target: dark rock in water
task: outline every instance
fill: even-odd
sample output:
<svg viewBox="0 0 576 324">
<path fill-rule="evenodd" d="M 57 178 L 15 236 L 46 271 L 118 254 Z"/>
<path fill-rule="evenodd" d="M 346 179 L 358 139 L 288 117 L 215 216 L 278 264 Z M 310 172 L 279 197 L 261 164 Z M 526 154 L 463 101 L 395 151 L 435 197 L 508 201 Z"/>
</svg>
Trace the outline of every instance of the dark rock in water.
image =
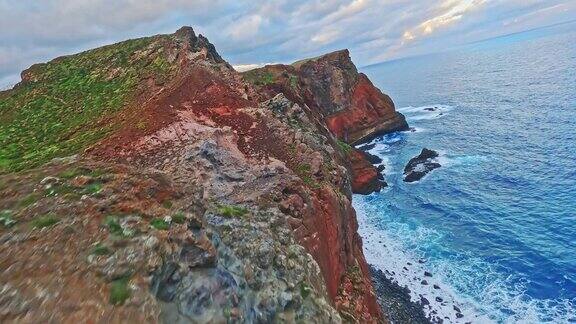
<svg viewBox="0 0 576 324">
<path fill-rule="evenodd" d="M 424 276 L 431 277 L 432 277 L 432 274 L 430 272 L 426 271 L 424 272 Z"/>
<path fill-rule="evenodd" d="M 435 284 L 433 286 L 434 289 L 440 289 L 440 286 L 439 286 Z"/>
<path fill-rule="evenodd" d="M 465 316 L 461 313 L 456 313 L 456 317 L 459 318 L 461 318 Z"/>
<path fill-rule="evenodd" d="M 436 107 L 428 107 L 423 109 L 426 111 L 430 111 L 433 112 L 438 110 L 438 108 Z"/>
<path fill-rule="evenodd" d="M 383 172 L 385 170 L 385 166 L 383 165 L 378 165 L 377 167 L 377 171 L 379 172 Z"/>
<path fill-rule="evenodd" d="M 453 308 L 456 312 L 461 313 L 461 309 L 458 308 L 460 307 L 458 307 L 454 305 L 453 304 Z"/>
<path fill-rule="evenodd" d="M 430 304 L 429 300 L 422 296 L 421 297 L 421 304 L 424 305 L 428 305 Z"/>
<path fill-rule="evenodd" d="M 367 152 L 362 152 L 362 153 L 369 162 L 373 164 L 378 164 L 383 162 L 383 160 L 377 156 L 369 153 Z"/>
<path fill-rule="evenodd" d="M 408 288 L 399 286 L 386 277 L 382 271 L 378 270 L 371 266 L 370 268 L 373 283 L 378 302 L 389 322 L 394 323 L 432 323 L 426 316 L 421 305 L 427 305 L 423 300 L 420 305 L 410 300 L 410 292 Z"/>
<path fill-rule="evenodd" d="M 422 280 L 421 283 L 423 285 L 428 285 L 428 282 L 426 280 Z"/>
<path fill-rule="evenodd" d="M 432 161 L 440 155 L 435 151 L 424 148 L 419 155 L 411 159 L 408 163 L 404 169 L 404 176 L 405 174 L 404 182 L 414 182 L 419 180 L 431 171 L 441 166 L 439 163 Z"/>
<path fill-rule="evenodd" d="M 357 148 L 360 150 L 365 151 L 367 151 L 372 149 L 377 145 L 375 144 L 366 144 L 364 145 L 363 145 Z"/>
<path fill-rule="evenodd" d="M 443 302 L 443 299 L 441 297 L 437 297 L 434 299 L 438 302 Z"/>
</svg>

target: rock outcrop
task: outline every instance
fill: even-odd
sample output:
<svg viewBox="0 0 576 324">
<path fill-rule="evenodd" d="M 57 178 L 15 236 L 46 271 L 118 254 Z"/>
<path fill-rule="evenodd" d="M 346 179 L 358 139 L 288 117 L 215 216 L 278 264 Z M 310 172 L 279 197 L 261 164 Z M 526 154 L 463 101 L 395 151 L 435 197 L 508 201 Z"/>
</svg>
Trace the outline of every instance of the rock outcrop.
<svg viewBox="0 0 576 324">
<path fill-rule="evenodd" d="M 244 78 L 259 89 L 260 96 L 267 98 L 283 93 L 292 100 L 308 107 L 315 118 L 329 129 L 330 133 L 343 143 L 355 144 L 367 141 L 382 134 L 409 129 L 404 116 L 396 111 L 392 100 L 372 84 L 365 74 L 359 73 L 350 58 L 348 50 L 342 50 L 314 58 L 296 62 L 291 65 L 271 65 L 243 73 Z M 351 165 L 350 171 L 353 177 L 353 192 L 365 194 L 380 190 L 383 176 L 361 156 L 370 157 L 360 152 L 349 154 Z"/>
<path fill-rule="evenodd" d="M 412 158 L 407 164 L 404 169 L 404 182 L 414 182 L 418 181 L 431 171 L 442 166 L 434 160 L 440 155 L 437 152 L 426 148 L 424 148 L 418 156 Z"/>
<path fill-rule="evenodd" d="M 387 185 L 378 169 L 374 167 L 366 157 L 365 153 L 359 150 L 355 150 L 350 153 L 350 160 L 352 167 L 352 188 L 353 192 L 361 194 L 369 194 L 373 192 L 379 192 L 382 188 L 387 186 Z"/>
<path fill-rule="evenodd" d="M 298 97 L 321 116 L 332 133 L 338 138 L 348 143 L 355 144 L 363 142 L 383 134 L 401 130 L 408 130 L 408 125 L 403 115 L 396 111 L 392 100 L 373 85 L 366 75 L 358 72 L 350 57 L 348 50 L 342 50 L 315 58 L 299 61 L 289 66 L 283 65 L 268 66 L 244 73 L 248 78 L 259 80 L 263 77 L 268 81 L 259 83 L 270 91 L 281 89 L 291 93 Z"/>
<path fill-rule="evenodd" d="M 0 160 L 0 207 L 4 226 L 0 228 L 0 274 L 4 293 L 0 300 L 0 321 L 72 321 L 89 318 L 95 321 L 239 322 L 381 322 L 383 318 L 375 297 L 352 203 L 352 191 L 368 193 L 382 187 L 381 176 L 363 153 L 346 144 L 361 141 L 381 132 L 406 128 L 404 118 L 394 111 L 393 103 L 356 70 L 345 51 L 287 66 L 274 66 L 242 76 L 223 60 L 207 39 L 186 26 L 173 34 L 132 40 L 36 65 L 23 73 L 23 81 L 13 89 L 0 94 L 0 106 L 12 119 L 2 119 L 2 130 L 21 126 L 31 131 L 3 136 L 1 152 L 8 160 Z M 78 157 L 45 161 L 79 152 Z M 26 117 L 43 114 L 43 119 Z"/>
</svg>

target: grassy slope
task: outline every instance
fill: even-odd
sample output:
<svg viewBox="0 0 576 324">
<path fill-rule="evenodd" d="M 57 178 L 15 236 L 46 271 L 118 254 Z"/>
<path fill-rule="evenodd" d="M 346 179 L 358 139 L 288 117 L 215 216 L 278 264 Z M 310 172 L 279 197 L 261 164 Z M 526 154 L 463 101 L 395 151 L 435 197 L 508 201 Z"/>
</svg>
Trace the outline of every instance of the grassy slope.
<svg viewBox="0 0 576 324">
<path fill-rule="evenodd" d="M 91 145 L 114 130 L 115 125 L 99 122 L 125 107 L 135 95 L 139 85 L 144 78 L 153 77 L 158 83 L 166 80 L 174 69 L 168 61 L 165 46 L 170 36 L 157 36 L 127 41 L 74 55 L 59 58 L 47 63 L 32 66 L 28 73 L 32 82 L 26 82 L 9 91 L 0 93 L 0 174 L 32 168 L 56 157 L 74 154 Z"/>
</svg>

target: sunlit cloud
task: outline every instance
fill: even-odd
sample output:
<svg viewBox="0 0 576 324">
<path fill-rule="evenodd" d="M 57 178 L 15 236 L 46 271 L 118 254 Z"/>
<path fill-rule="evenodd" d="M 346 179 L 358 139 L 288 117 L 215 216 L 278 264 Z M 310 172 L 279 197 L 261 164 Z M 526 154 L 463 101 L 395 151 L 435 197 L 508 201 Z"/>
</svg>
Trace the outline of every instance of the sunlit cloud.
<svg viewBox="0 0 576 324">
<path fill-rule="evenodd" d="M 486 0 L 462 0 L 460 1 L 445 1 L 441 7 L 445 10 L 444 12 L 423 22 L 417 26 L 407 31 L 403 34 L 402 42 L 404 43 L 409 42 L 421 37 L 430 35 L 441 28 L 455 24 L 465 16 L 468 13 L 479 8 L 486 3 Z"/>
</svg>

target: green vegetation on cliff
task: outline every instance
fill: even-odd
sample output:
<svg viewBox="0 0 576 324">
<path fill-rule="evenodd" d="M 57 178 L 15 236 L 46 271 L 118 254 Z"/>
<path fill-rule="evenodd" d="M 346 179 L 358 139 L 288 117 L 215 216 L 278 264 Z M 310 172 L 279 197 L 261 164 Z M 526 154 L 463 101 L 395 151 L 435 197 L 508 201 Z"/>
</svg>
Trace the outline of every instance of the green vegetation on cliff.
<svg viewBox="0 0 576 324">
<path fill-rule="evenodd" d="M 154 37 L 131 40 L 74 55 L 62 57 L 46 63 L 35 65 L 23 73 L 24 81 L 13 89 L 0 93 L 0 174 L 35 167 L 55 157 L 74 154 L 91 145 L 113 130 L 115 126 L 110 117 L 129 103 L 144 79 L 152 77 L 158 84 L 166 81 L 173 69 L 168 60 L 163 40 L 169 36 Z"/>
</svg>

